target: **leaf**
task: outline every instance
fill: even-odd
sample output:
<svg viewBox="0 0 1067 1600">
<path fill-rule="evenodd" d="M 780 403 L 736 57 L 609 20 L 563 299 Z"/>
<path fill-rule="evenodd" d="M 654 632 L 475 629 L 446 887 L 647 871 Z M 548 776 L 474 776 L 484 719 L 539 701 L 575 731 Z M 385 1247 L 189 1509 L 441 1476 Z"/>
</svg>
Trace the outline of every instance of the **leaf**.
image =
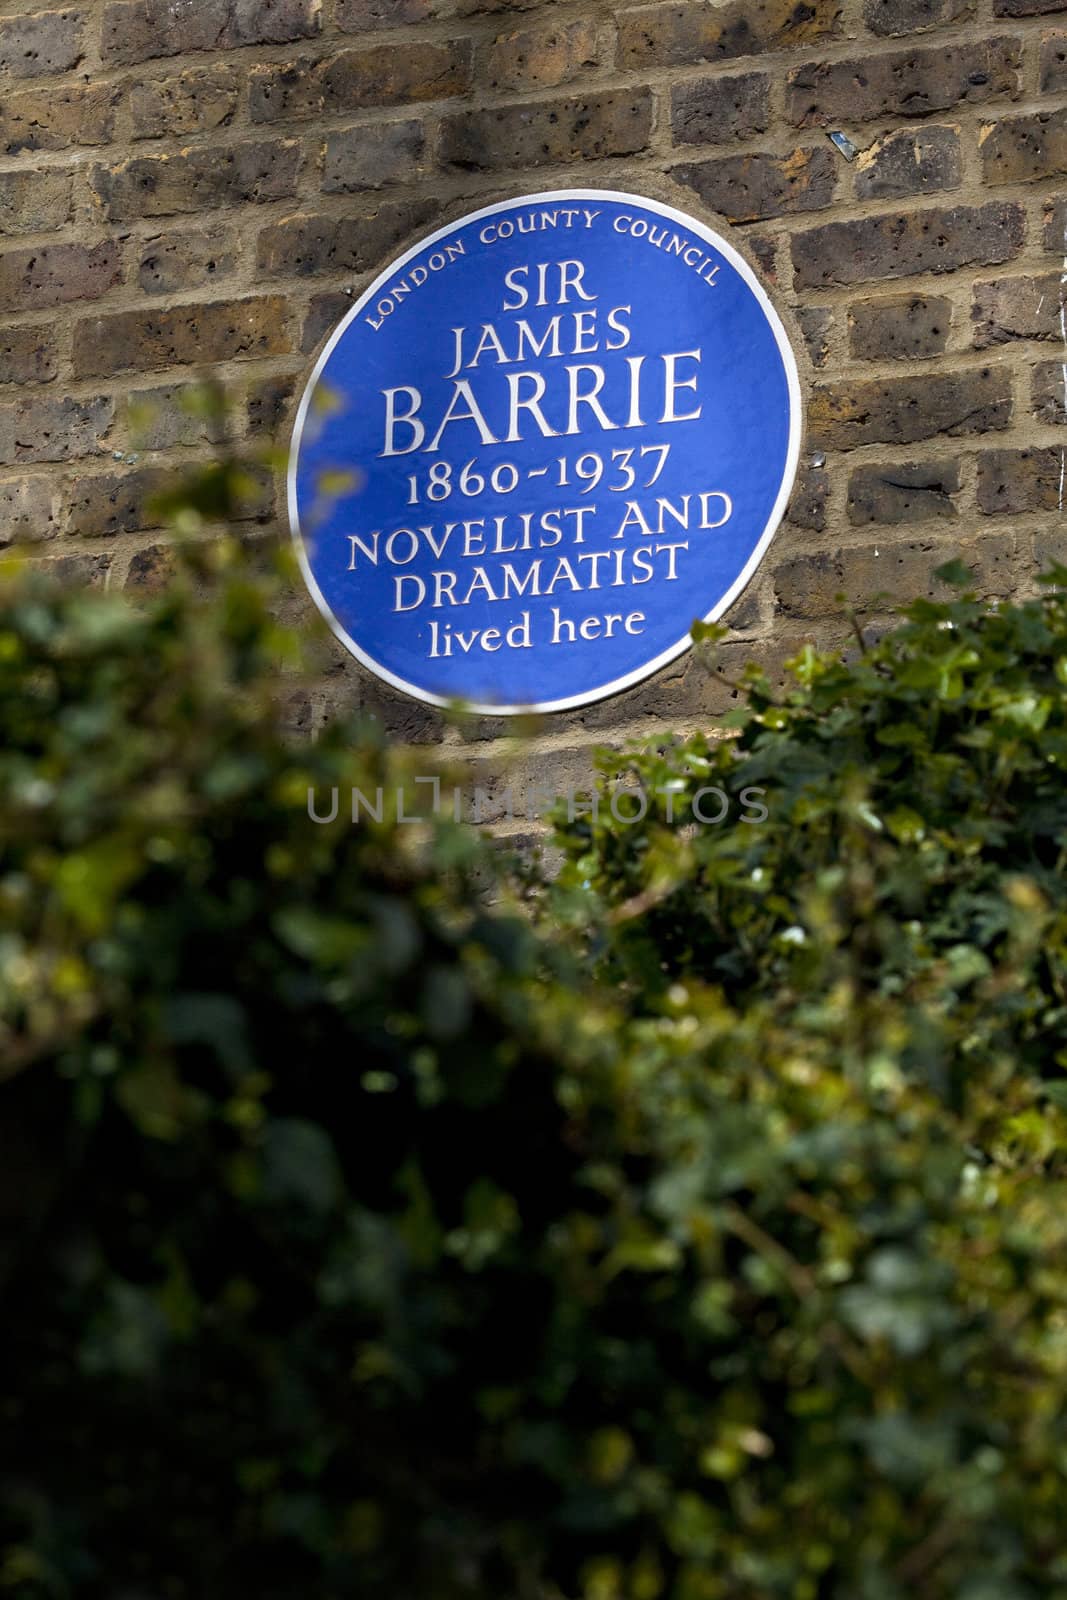
<svg viewBox="0 0 1067 1600">
<path fill-rule="evenodd" d="M 956 558 L 935 568 L 932 576 L 940 582 L 959 588 L 970 588 L 974 587 L 975 573 L 960 560 Z"/>
<path fill-rule="evenodd" d="M 332 1142 L 324 1129 L 308 1120 L 273 1118 L 266 1125 L 262 1150 L 264 1198 L 277 1205 L 302 1207 L 314 1213 L 323 1214 L 338 1205 L 344 1193 L 344 1184 Z"/>
</svg>

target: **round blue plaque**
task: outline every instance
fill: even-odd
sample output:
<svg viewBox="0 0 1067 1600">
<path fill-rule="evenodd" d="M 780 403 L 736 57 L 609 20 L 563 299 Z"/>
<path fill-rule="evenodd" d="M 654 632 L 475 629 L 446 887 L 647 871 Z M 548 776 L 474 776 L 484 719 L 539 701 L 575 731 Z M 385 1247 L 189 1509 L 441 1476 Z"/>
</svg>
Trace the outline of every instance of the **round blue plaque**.
<svg viewBox="0 0 1067 1600">
<path fill-rule="evenodd" d="M 694 619 L 714 620 L 728 608 L 754 572 L 785 509 L 800 452 L 801 408 L 797 368 L 784 328 L 748 264 L 724 239 L 695 218 L 658 201 L 620 192 L 576 189 L 528 195 L 469 214 L 423 239 L 376 279 L 327 342 L 298 410 L 288 472 L 290 517 L 304 576 L 316 602 L 343 644 L 379 677 L 420 700 L 441 704 L 458 699 L 484 712 L 556 711 L 593 702 L 636 683 L 685 651 Z"/>
</svg>

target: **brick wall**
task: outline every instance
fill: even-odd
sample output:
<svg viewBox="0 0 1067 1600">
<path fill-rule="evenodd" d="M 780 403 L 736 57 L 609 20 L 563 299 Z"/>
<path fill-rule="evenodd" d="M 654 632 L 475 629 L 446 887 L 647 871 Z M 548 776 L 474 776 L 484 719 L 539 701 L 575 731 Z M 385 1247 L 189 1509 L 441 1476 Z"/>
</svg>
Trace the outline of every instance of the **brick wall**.
<svg viewBox="0 0 1067 1600">
<path fill-rule="evenodd" d="M 1067 0 L 675 0 L 640 6 L 585 0 L 87 0 L 55 10 L 13 0 L 0 6 L 0 539 L 31 538 L 83 582 L 157 583 L 167 564 L 148 506 L 165 469 L 208 449 L 213 423 L 175 408 L 182 387 L 210 368 L 239 395 L 238 427 L 250 437 L 287 439 L 291 406 L 324 335 L 401 241 L 457 204 L 567 179 L 625 187 L 656 175 L 729 220 L 807 348 L 808 437 L 790 516 L 733 617 L 740 636 L 725 653 L 780 663 L 802 640 L 840 637 L 835 596 L 842 591 L 875 622 L 884 591 L 897 601 L 928 591 L 931 567 L 962 552 L 991 596 L 1023 592 L 1042 558 L 1064 552 L 1064 266 L 1067 225 Z M 726 710 L 731 693 L 685 658 L 627 695 L 549 720 L 537 749 L 539 774 L 587 774 L 589 744 L 649 728 L 705 722 Z M 337 649 L 304 716 L 312 723 L 338 702 L 366 705 L 406 738 L 439 738 L 442 719 L 372 680 Z M 266 489 L 247 505 L 249 528 L 280 527 L 281 504 Z M 487 719 L 473 731 L 486 742 L 507 730 Z M 828 134 L 842 132 L 856 149 L 850 160 Z M 487 771 L 502 748 L 483 743 Z"/>
</svg>

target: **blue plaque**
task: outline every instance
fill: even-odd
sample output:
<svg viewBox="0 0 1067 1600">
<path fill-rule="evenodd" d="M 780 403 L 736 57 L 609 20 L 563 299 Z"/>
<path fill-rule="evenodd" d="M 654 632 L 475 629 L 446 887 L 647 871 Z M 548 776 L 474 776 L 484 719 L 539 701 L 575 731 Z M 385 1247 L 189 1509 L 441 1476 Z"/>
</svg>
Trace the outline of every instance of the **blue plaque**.
<svg viewBox="0 0 1067 1600">
<path fill-rule="evenodd" d="M 458 699 L 484 712 L 557 711 L 586 704 L 630 687 L 684 652 L 693 620 L 720 617 L 749 581 L 783 515 L 798 461 L 802 411 L 796 364 L 784 328 L 750 267 L 728 242 L 698 220 L 666 204 L 627 193 L 577 189 L 528 195 L 466 215 L 422 240 L 379 276 L 329 339 L 299 407 L 290 459 L 288 504 L 307 586 L 341 642 L 376 675 L 420 700 L 441 704 Z"/>
</svg>

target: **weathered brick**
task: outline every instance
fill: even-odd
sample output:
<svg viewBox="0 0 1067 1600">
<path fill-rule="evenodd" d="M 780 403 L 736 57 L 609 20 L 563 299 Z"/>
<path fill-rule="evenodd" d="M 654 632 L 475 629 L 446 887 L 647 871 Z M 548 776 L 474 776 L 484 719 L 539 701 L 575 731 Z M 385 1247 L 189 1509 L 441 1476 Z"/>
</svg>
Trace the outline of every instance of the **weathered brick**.
<svg viewBox="0 0 1067 1600">
<path fill-rule="evenodd" d="M 1054 13 L 1067 9 L 1066 0 L 994 0 L 994 17 L 1021 17 Z"/>
<path fill-rule="evenodd" d="M 597 25 L 594 19 L 577 18 L 556 24 L 550 23 L 502 35 L 495 40 L 489 51 L 484 75 L 490 89 L 501 93 L 554 88 L 581 78 L 597 66 L 599 58 Z"/>
<path fill-rule="evenodd" d="M 1067 256 L 1067 196 L 1048 197 L 1043 203 L 1043 248 L 1061 257 Z"/>
<path fill-rule="evenodd" d="M 156 295 L 202 287 L 223 278 L 234 271 L 238 260 L 237 241 L 228 229 L 214 228 L 155 236 L 144 243 L 138 270 L 138 281 L 142 290 L 149 294 Z"/>
<path fill-rule="evenodd" d="M 239 99 L 239 80 L 236 70 L 229 66 L 216 66 L 205 69 L 191 69 L 172 76 L 135 82 L 130 91 L 131 130 L 133 139 L 149 139 L 215 130 L 229 125 L 233 119 Z"/>
<path fill-rule="evenodd" d="M 1067 34 L 1061 32 L 1044 35 L 1041 43 L 1039 88 L 1042 93 L 1060 93 L 1067 85 Z"/>
<path fill-rule="evenodd" d="M 778 241 L 772 235 L 750 234 L 745 237 L 760 273 L 766 281 L 775 286 L 778 282 Z"/>
<path fill-rule="evenodd" d="M 959 515 L 954 498 L 960 491 L 960 469 L 958 460 L 859 467 L 851 473 L 848 485 L 847 516 L 853 527 L 871 524 L 897 525 L 935 519 L 953 520 Z"/>
<path fill-rule="evenodd" d="M 287 377 L 271 377 L 254 386 L 246 398 L 246 411 L 249 433 L 255 436 L 266 436 L 273 439 L 278 437 L 289 421 L 296 388 L 295 380 Z"/>
<path fill-rule="evenodd" d="M 735 224 L 825 208 L 832 202 L 838 174 L 837 156 L 828 146 L 811 149 L 798 148 L 786 156 L 759 154 L 729 156 L 672 167 L 670 176 L 699 194 L 706 204 Z"/>
<path fill-rule="evenodd" d="M 436 201 L 382 201 L 372 213 L 333 215 L 298 215 L 266 227 L 258 237 L 258 269 L 267 276 L 307 276 L 324 272 L 346 273 L 362 271 L 376 264 L 408 234 L 437 213 Z"/>
<path fill-rule="evenodd" d="M 374 125 L 361 125 L 331 133 L 326 142 L 322 189 L 328 193 L 350 193 L 379 188 L 390 184 L 410 182 L 417 176 L 425 151 L 425 132 L 422 124 L 415 119 Z"/>
<path fill-rule="evenodd" d="M 961 160 L 958 127 L 930 127 L 895 131 L 878 140 L 860 155 L 855 165 L 855 192 L 858 199 L 903 197 L 950 189 L 958 185 L 961 178 Z"/>
<path fill-rule="evenodd" d="M 113 555 L 105 553 L 84 554 L 80 553 L 60 556 L 35 564 L 48 573 L 49 577 L 73 588 L 103 588 L 106 584 L 113 561 Z"/>
<path fill-rule="evenodd" d="M 376 724 L 384 731 L 401 742 L 431 745 L 439 743 L 447 726 L 445 715 L 435 708 L 417 702 L 363 671 L 354 673 L 354 682 L 346 684 L 345 711 L 350 709 L 353 698 L 357 697 L 360 716 L 371 724 Z M 349 664 L 343 663 L 347 672 Z"/>
<path fill-rule="evenodd" d="M 1020 205 L 1007 202 L 991 202 L 979 207 L 962 206 L 877 216 L 846 222 L 831 222 L 793 236 L 792 251 L 797 289 L 902 277 L 919 273 L 946 273 L 967 265 L 998 265 L 1019 253 L 1025 235 L 1025 217 Z"/>
<path fill-rule="evenodd" d="M 1012 412 L 1010 377 L 1005 373 L 986 368 L 956 373 L 932 373 L 919 386 L 910 378 L 846 380 L 813 388 L 807 419 L 812 446 L 826 450 L 847 450 L 872 443 L 908 443 L 944 434 L 953 437 L 1007 428 Z"/>
<path fill-rule="evenodd" d="M 962 547 L 958 544 L 944 545 L 927 540 L 903 543 L 894 539 L 871 547 L 800 556 L 779 566 L 773 574 L 778 611 L 789 618 L 814 618 L 841 612 L 838 594 L 860 614 L 891 608 L 923 596 L 933 599 L 947 597 L 949 590 L 934 577 L 935 570 L 952 557 L 959 557 L 976 571 L 976 589 L 986 597 L 1010 594 L 1015 584 L 1013 543 L 1002 539 L 984 538 Z"/>
<path fill-rule="evenodd" d="M 811 362 L 816 369 L 822 369 L 829 358 L 830 350 L 829 341 L 833 325 L 833 312 L 827 307 L 797 307 L 795 313 L 805 340 Z"/>
<path fill-rule="evenodd" d="M 0 79 L 37 77 L 66 71 L 78 65 L 84 55 L 86 16 L 82 10 L 67 9 L 41 12 L 0 20 Z"/>
<path fill-rule="evenodd" d="M 760 632 L 763 616 L 759 584 L 752 584 L 730 607 L 723 615 L 722 622 L 737 634 Z"/>
<path fill-rule="evenodd" d="M 1067 172 L 1067 109 L 1003 119 L 980 132 L 979 139 L 984 180 L 988 183 L 1026 182 L 1049 178 Z"/>
<path fill-rule="evenodd" d="M 298 691 L 283 697 L 279 707 L 284 731 L 291 736 L 303 738 L 309 737 L 315 729 L 319 696 Z"/>
<path fill-rule="evenodd" d="M 351 308 L 353 302 L 351 297 L 340 292 L 315 295 L 311 300 L 302 331 L 301 352 L 308 355 L 315 351 L 326 335 L 334 329 Z"/>
<path fill-rule="evenodd" d="M 244 475 L 247 480 L 245 487 L 236 495 L 231 514 L 232 521 L 243 522 L 255 522 L 262 525 L 273 517 L 275 510 L 275 482 L 273 473 L 266 467 L 254 466 L 247 469 Z"/>
<path fill-rule="evenodd" d="M 1061 340 L 1060 316 L 1061 288 L 1059 274 L 1040 277 L 1016 277 L 975 283 L 972 316 L 974 327 L 973 344 L 980 349 L 1015 340 Z"/>
<path fill-rule="evenodd" d="M 162 467 L 148 467 L 130 472 L 80 476 L 70 489 L 66 522 L 66 533 L 82 537 L 112 537 L 119 534 L 157 528 L 162 525 L 162 515 L 154 509 L 153 502 L 167 489 L 173 486 L 173 469 Z"/>
<path fill-rule="evenodd" d="M 578 805 L 587 805 L 593 769 L 591 748 L 600 747 L 601 730 L 617 731 L 620 721 L 654 723 L 664 735 L 679 728 L 705 725 L 717 721 L 739 706 L 741 698 L 721 679 L 713 675 L 699 655 L 689 652 L 626 693 L 624 708 L 609 700 L 552 718 L 552 726 L 587 738 L 585 764 L 575 762 L 571 780 L 562 784 L 563 797 L 572 788 Z M 719 647 L 718 657 L 724 676 L 740 675 L 753 654 L 752 644 L 730 641 Z M 515 732 L 499 719 L 484 718 L 474 727 L 474 737 L 505 737 Z M 531 801 L 535 798 L 540 779 L 535 765 L 522 781 L 529 785 Z M 484 783 L 485 768 L 480 768 L 477 779 L 472 778 L 468 793 L 473 794 L 474 782 Z M 520 785 L 516 783 L 516 816 L 520 816 Z M 627 802 L 618 802 L 620 813 Z M 731 611 L 730 626 L 734 626 L 734 615 Z M 713 801 L 708 815 L 715 814 Z"/>
<path fill-rule="evenodd" d="M 35 171 L 19 171 L 0 174 L 0 236 L 51 230 L 61 227 L 69 218 L 72 199 L 72 180 L 69 172 L 46 170 Z"/>
<path fill-rule="evenodd" d="M 0 149 L 10 156 L 25 151 L 53 151 L 75 146 L 95 146 L 109 142 L 114 132 L 116 111 L 125 93 L 120 86 L 73 84 L 0 96 Z"/>
<path fill-rule="evenodd" d="M 0 309 L 17 311 L 39 309 L 77 300 L 99 298 L 122 279 L 121 244 L 115 240 L 107 240 L 93 247 L 77 244 L 52 244 L 33 249 L 12 250 L 0 255 Z"/>
<path fill-rule="evenodd" d="M 797 678 L 785 663 L 796 658 L 805 645 L 814 645 L 818 648 L 829 648 L 829 638 L 815 634 L 813 629 L 799 629 L 784 635 L 780 627 L 776 627 L 773 638 L 763 638 L 758 645 L 744 645 L 745 659 L 758 662 L 768 676 L 771 687 L 779 698 L 788 691 L 797 689 Z M 732 661 L 726 669 L 727 677 L 734 677 L 741 666 L 740 658 L 735 667 Z M 741 651 L 737 651 L 737 659 L 741 657 Z"/>
<path fill-rule="evenodd" d="M 57 366 L 53 332 L 47 327 L 23 325 L 0 332 L 0 384 L 20 384 L 49 382 L 56 376 Z"/>
<path fill-rule="evenodd" d="M 972 571 L 974 588 L 984 598 L 1003 598 L 1018 592 L 1018 581 L 1014 538 L 1001 536 L 980 537 L 934 548 L 935 560 L 926 579 L 926 592 L 935 598 L 946 599 L 953 597 L 955 590 L 933 578 L 933 571 L 947 559 L 958 559 Z M 846 585 L 863 595 L 874 595 L 885 568 L 880 559 L 887 552 L 876 548 L 866 552 L 848 553 L 845 565 Z M 897 590 L 902 600 L 911 598 L 905 590 Z M 874 608 L 862 602 L 858 607 L 860 611 Z"/>
<path fill-rule="evenodd" d="M 780 615 L 790 618 L 815 618 L 840 613 L 846 599 L 842 560 L 843 552 L 839 549 L 835 552 L 821 552 L 793 557 L 774 569 L 773 576 L 776 610 Z"/>
<path fill-rule="evenodd" d="M 1033 564 L 1031 570 L 1035 572 L 1045 572 L 1055 565 L 1062 566 L 1067 565 L 1067 533 L 1056 531 L 1051 532 L 1035 533 L 1032 543 L 1033 549 Z"/>
<path fill-rule="evenodd" d="M 104 7 L 101 49 L 105 61 L 124 65 L 196 51 L 269 43 L 284 43 L 317 35 L 321 29 L 320 0 L 119 0 Z"/>
<path fill-rule="evenodd" d="M 648 89 L 638 88 L 627 91 L 610 91 L 595 95 L 451 115 L 443 121 L 441 148 L 441 162 L 468 170 L 524 167 L 636 154 L 646 148 L 651 134 L 652 100 Z"/>
<path fill-rule="evenodd" d="M 868 27 L 875 33 L 882 36 L 897 36 L 924 31 L 974 17 L 977 0 L 864 0 L 863 15 Z"/>
<path fill-rule="evenodd" d="M 432 0 L 337 0 L 334 23 L 341 32 L 360 34 L 366 31 L 390 27 L 400 27 L 429 18 L 433 12 Z"/>
<path fill-rule="evenodd" d="M 623 11 L 619 17 L 618 63 L 624 70 L 715 61 L 758 54 L 769 50 L 797 48 L 837 34 L 842 10 L 841 0 L 808 0 L 799 6 L 795 0 L 730 0 L 723 4 L 675 1 L 671 3 Z"/>
<path fill-rule="evenodd" d="M 1060 510 L 1063 505 L 1063 450 L 1059 447 L 1044 449 L 1007 449 L 984 452 L 978 457 L 977 502 L 979 511 L 986 515 L 1017 514 L 1042 510 Z"/>
<path fill-rule="evenodd" d="M 16 542 L 37 542 L 53 538 L 58 531 L 56 515 L 56 493 L 50 477 L 24 477 L 14 482 L 0 483 L 0 544 L 6 545 Z"/>
<path fill-rule="evenodd" d="M 179 568 L 173 545 L 156 543 L 135 553 L 131 558 L 124 584 L 124 588 L 142 595 L 158 595 L 174 580 Z"/>
<path fill-rule="evenodd" d="M 1037 421 L 1061 426 L 1066 420 L 1065 401 L 1067 397 L 1067 384 L 1065 380 L 1065 365 L 1063 361 L 1037 363 L 1031 374 L 1032 392 L 1032 411 Z"/>
<path fill-rule="evenodd" d="M 854 358 L 865 360 L 932 358 L 944 352 L 951 323 L 952 306 L 950 301 L 940 297 L 920 295 L 903 295 L 852 304 L 849 313 L 849 331 L 850 353 Z"/>
<path fill-rule="evenodd" d="M 482 793 L 479 809 L 480 819 L 491 824 L 509 818 L 531 821 L 546 814 L 556 797 L 575 796 L 578 804 L 583 796 L 587 802 L 595 783 L 596 771 L 589 745 L 583 742 L 575 747 L 535 752 L 527 748 L 503 769 L 499 761 L 476 759 L 468 761 L 469 784 L 464 797 L 472 805 L 475 787 Z M 606 738 L 597 744 L 598 751 L 619 750 L 618 740 Z M 646 716 L 653 701 L 651 695 L 642 697 Z"/>
<path fill-rule="evenodd" d="M 821 533 L 825 528 L 827 520 L 827 510 L 831 488 L 829 474 L 822 468 L 804 467 L 798 474 L 787 510 L 787 520 L 795 526 Z"/>
<path fill-rule="evenodd" d="M 175 488 L 175 467 L 151 465 L 132 470 L 80 477 L 70 488 L 65 532 L 84 538 L 111 537 L 125 533 L 154 530 L 165 525 L 166 517 L 160 506 L 160 498 Z M 261 478 L 235 506 L 232 517 L 237 521 L 263 520 L 272 510 L 273 494 L 270 483 Z M 190 473 L 195 477 L 197 470 L 194 466 Z"/>
<path fill-rule="evenodd" d="M 1013 38 L 998 38 L 959 44 L 939 45 L 844 61 L 806 63 L 791 70 L 786 81 L 786 120 L 796 127 L 835 126 L 897 115 L 919 118 L 965 103 L 979 103 L 995 96 L 1018 92 L 1021 43 Z"/>
<path fill-rule="evenodd" d="M 718 144 L 751 137 L 764 132 L 769 124 L 769 80 L 763 73 L 748 73 L 735 76 L 693 80 L 674 86 L 671 98 L 671 125 L 675 144 Z"/>
<path fill-rule="evenodd" d="M 106 396 L 87 401 L 35 397 L 31 400 L 0 407 L 0 465 L 60 462 L 99 453 L 105 448 L 105 440 L 114 418 L 115 402 Z"/>
<path fill-rule="evenodd" d="M 174 446 L 189 446 L 220 441 L 226 437 L 225 418 L 191 402 L 196 400 L 198 386 L 177 384 L 133 391 L 127 401 L 127 428 L 130 439 L 138 451 L 166 450 Z"/>
<path fill-rule="evenodd" d="M 401 50 L 392 45 L 345 51 L 320 61 L 308 60 L 255 66 L 250 75 L 250 112 L 253 122 L 287 121 L 392 104 L 409 104 L 457 96 L 470 88 L 473 56 L 469 39 L 445 42 L 411 41 Z"/>
<path fill-rule="evenodd" d="M 112 167 L 96 166 L 91 177 L 91 188 L 105 216 L 112 222 L 139 218 L 195 213 L 218 206 L 268 202 L 294 196 L 301 157 L 299 142 L 274 140 L 209 149 L 196 149 L 174 155 L 135 157 Z"/>
<path fill-rule="evenodd" d="M 73 368 L 76 377 L 108 376 L 125 371 L 154 371 L 177 365 L 244 359 L 291 353 L 292 345 L 287 331 L 288 303 L 278 295 L 250 299 L 174 307 L 153 311 L 128 311 L 82 321 L 75 329 Z"/>
<path fill-rule="evenodd" d="M 221 48 L 228 20 L 229 0 L 162 0 L 120 0 L 104 7 L 101 40 L 101 55 L 110 64 L 130 64 L 194 51 Z"/>
<path fill-rule="evenodd" d="M 514 13 L 539 10 L 544 4 L 546 0 L 436 0 L 431 9 L 433 15 L 446 14 L 460 17 L 481 16 L 510 16 Z"/>
</svg>

